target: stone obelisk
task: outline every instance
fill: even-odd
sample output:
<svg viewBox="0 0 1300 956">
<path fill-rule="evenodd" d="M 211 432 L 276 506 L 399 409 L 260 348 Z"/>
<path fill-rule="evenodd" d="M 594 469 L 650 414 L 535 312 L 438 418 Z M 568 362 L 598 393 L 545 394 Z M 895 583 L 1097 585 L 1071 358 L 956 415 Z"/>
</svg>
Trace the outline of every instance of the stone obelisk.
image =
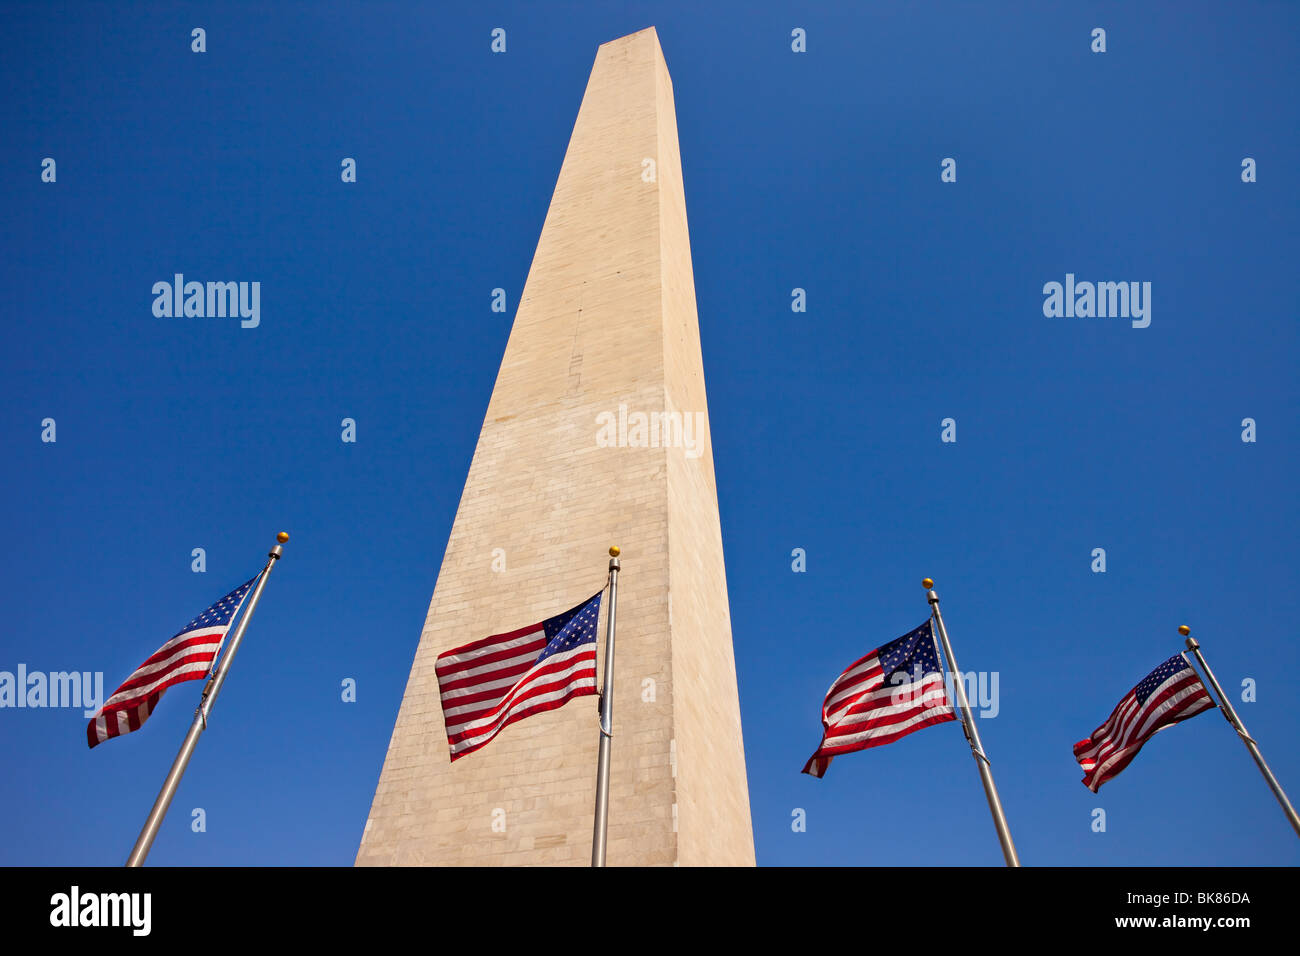
<svg viewBox="0 0 1300 956">
<path fill-rule="evenodd" d="M 356 860 L 358 865 L 589 865 L 599 728 L 596 696 L 512 724 L 483 749 L 450 763 L 434 666 L 437 655 L 453 647 L 540 621 L 578 604 L 605 585 L 608 546 L 621 546 L 608 846 L 608 865 L 753 865 L 754 852 L 720 527 L 672 84 L 654 28 L 600 45 L 544 224 L 470 468 Z"/>
</svg>

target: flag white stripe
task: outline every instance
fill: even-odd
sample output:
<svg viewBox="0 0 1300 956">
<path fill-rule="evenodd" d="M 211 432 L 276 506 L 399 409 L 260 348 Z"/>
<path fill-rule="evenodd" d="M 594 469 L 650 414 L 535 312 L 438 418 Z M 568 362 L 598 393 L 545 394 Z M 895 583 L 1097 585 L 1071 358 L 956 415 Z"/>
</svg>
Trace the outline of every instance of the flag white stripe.
<svg viewBox="0 0 1300 956">
<path fill-rule="evenodd" d="M 915 710 L 922 710 L 927 713 L 944 712 L 952 712 L 952 708 L 946 704 L 946 695 L 942 680 L 939 679 L 926 686 L 916 700 L 880 706 L 843 722 L 844 725 L 852 726 L 867 721 L 908 713 Z M 927 702 L 937 700 L 945 701 L 944 705 L 932 705 Z M 832 739 L 829 735 L 835 730 L 834 726 L 828 732 L 828 742 Z M 883 726 L 898 726 L 898 724 L 882 725 Z"/>
<path fill-rule="evenodd" d="M 494 710 L 500 708 L 495 717 L 491 715 L 470 721 L 448 722 L 447 729 L 449 735 L 498 724 L 505 719 L 533 683 L 543 685 L 565 680 L 575 672 L 593 664 L 595 656 L 594 645 L 584 644 L 569 651 L 553 655 L 542 662 L 537 669 L 531 670 L 520 678 L 517 685 L 500 701 L 493 705 Z M 557 661 L 568 665 L 562 669 L 551 673 L 539 674 L 540 667 L 549 665 Z"/>
<path fill-rule="evenodd" d="M 535 670 L 531 669 L 523 674 L 461 691 L 454 691 L 444 697 L 444 719 L 468 713 L 481 711 L 485 708 L 499 707 L 507 695 L 503 695 L 495 700 L 485 700 L 447 708 L 446 703 L 448 697 L 471 692 L 475 693 L 497 688 L 515 688 L 535 678 Z M 550 656 L 543 664 L 570 659 L 574 654 L 582 654 L 594 660 L 595 653 L 594 646 L 586 645 L 585 653 L 581 648 Z M 543 675 L 548 682 L 553 675 Z M 454 725 L 448 724 L 449 730 Z"/>
<path fill-rule="evenodd" d="M 848 711 L 865 703 L 883 700 L 895 700 L 895 695 L 902 700 L 909 694 L 921 693 L 920 688 L 925 688 L 936 682 L 942 685 L 943 679 L 938 673 L 925 674 L 920 681 L 909 681 L 905 683 L 889 684 L 882 683 L 870 691 L 865 693 L 843 710 L 841 719 L 858 719 L 864 714 L 876 710 L 874 706 L 850 715 Z"/>
<path fill-rule="evenodd" d="M 224 635 L 224 630 L 210 631 L 205 630 L 191 632 L 170 641 L 160 651 L 170 646 L 174 649 L 167 657 L 160 659 L 149 665 L 140 667 L 129 676 L 128 682 L 166 670 L 178 658 L 202 652 L 206 649 L 219 645 Z M 181 639 L 189 639 L 197 637 L 207 637 L 211 640 L 188 647 L 175 646 Z M 155 657 L 158 652 L 150 656 Z"/>
<path fill-rule="evenodd" d="M 507 641 L 489 644 L 477 649 L 457 654 L 447 654 L 439 657 L 436 666 L 436 670 L 446 671 L 449 666 L 466 662 L 483 656 L 535 642 L 540 634 L 544 637 L 544 628 L 540 623 L 537 627 L 522 635 Z"/>
<path fill-rule="evenodd" d="M 1080 755 L 1080 759 L 1100 757 L 1101 751 L 1114 744 L 1115 740 L 1114 728 L 1128 719 L 1130 712 L 1137 706 L 1135 693 L 1130 691 L 1099 732 L 1094 732 L 1094 743 Z M 1097 733 L 1102 734 L 1098 738 Z"/>
<path fill-rule="evenodd" d="M 868 672 L 872 669 L 880 670 L 879 657 L 873 653 L 863 664 L 849 672 L 833 684 L 823 708 L 824 715 L 833 715 L 841 702 L 883 682 L 885 674 L 879 673 L 874 679 L 865 681 L 851 687 L 836 691 L 846 683 L 848 679 Z"/>
<path fill-rule="evenodd" d="M 492 690 L 502 690 L 502 695 L 526 677 L 528 672 L 512 676 L 508 676 L 492 681 L 488 681 L 468 687 L 446 692 L 442 697 L 444 709 L 444 715 L 464 712 L 467 709 L 478 709 L 490 703 L 499 702 L 499 698 L 492 702 L 482 701 L 477 703 L 463 704 L 448 708 L 447 704 L 459 698 Z"/>
<path fill-rule="evenodd" d="M 1192 676 L 1185 669 L 1173 675 L 1157 687 L 1148 697 L 1148 705 L 1138 705 L 1135 691 L 1131 691 L 1116 729 L 1103 737 L 1098 746 L 1091 748 L 1081 756 L 1085 759 L 1091 759 L 1094 763 L 1101 763 L 1106 767 L 1113 765 L 1115 754 L 1127 751 L 1135 741 L 1142 739 L 1141 731 L 1150 725 L 1153 719 L 1166 712 L 1159 709 L 1160 705 L 1151 703 L 1172 686 Z M 1198 677 L 1187 689 L 1194 693 L 1203 687 Z M 1185 699 L 1186 693 L 1180 692 L 1169 699 L 1176 701 Z"/>
<path fill-rule="evenodd" d="M 550 692 L 527 698 L 521 703 L 529 707 L 561 699 L 575 690 L 595 687 L 595 680 L 594 676 L 590 678 L 583 678 L 558 688 Z M 452 753 L 456 753 L 471 747 L 487 738 L 494 736 L 502 728 L 494 725 L 473 738 L 467 738 L 451 746 Z M 512 711 L 516 708 L 512 705 Z M 519 709 L 525 709 L 522 705 Z"/>
<path fill-rule="evenodd" d="M 507 725 L 545 709 L 559 707 L 572 697 L 595 692 L 596 646 L 595 639 L 603 590 L 565 613 L 555 615 L 537 624 L 446 651 L 435 662 L 443 721 L 453 761 L 486 744 Z"/>
<path fill-rule="evenodd" d="M 521 664 L 534 661 L 544 648 L 537 648 L 504 660 L 479 665 L 478 667 L 446 675 L 442 675 L 439 679 L 449 683 L 457 683 L 470 678 L 480 677 L 500 671 L 508 670 Z M 477 680 L 474 685 L 464 688 L 458 688 L 442 693 L 443 698 L 479 692 L 484 687 L 479 687 Z"/>
<path fill-rule="evenodd" d="M 1130 739 L 1139 739 L 1149 732 L 1149 728 L 1160 719 L 1172 711 L 1181 710 L 1181 703 L 1191 697 L 1195 696 L 1201 692 L 1201 686 L 1198 680 L 1174 694 L 1162 703 L 1149 710 L 1137 733 L 1132 735 Z"/>
<path fill-rule="evenodd" d="M 932 716 L 940 714 L 953 714 L 952 708 L 944 706 L 928 708 L 915 714 L 907 720 L 879 726 L 862 732 L 835 737 L 828 737 L 822 747 L 830 748 L 858 742 L 881 736 L 886 736 L 899 733 Z"/>
<path fill-rule="evenodd" d="M 114 695 L 105 702 L 102 710 L 107 710 L 126 701 L 149 696 L 161 685 L 179 675 L 186 674 L 201 674 L 206 672 L 211 665 L 211 659 L 188 662 L 174 667 L 166 673 L 160 674 L 150 684 L 139 687 L 132 688 Z"/>
<path fill-rule="evenodd" d="M 1115 711 L 1124 711 L 1116 723 L 1114 713 L 1105 726 L 1115 723 L 1115 731 L 1103 737 L 1098 744 L 1075 756 L 1087 777 L 1084 781 L 1094 793 L 1105 782 L 1110 770 L 1135 754 L 1153 737 L 1183 719 L 1213 708 L 1214 704 L 1195 670 L 1187 668 L 1177 671 L 1158 686 L 1147 698 L 1147 704 L 1139 706 L 1135 688 Z M 1187 684 L 1164 701 L 1158 701 L 1159 696 L 1178 683 Z M 1162 721 L 1170 721 L 1158 727 Z"/>
</svg>

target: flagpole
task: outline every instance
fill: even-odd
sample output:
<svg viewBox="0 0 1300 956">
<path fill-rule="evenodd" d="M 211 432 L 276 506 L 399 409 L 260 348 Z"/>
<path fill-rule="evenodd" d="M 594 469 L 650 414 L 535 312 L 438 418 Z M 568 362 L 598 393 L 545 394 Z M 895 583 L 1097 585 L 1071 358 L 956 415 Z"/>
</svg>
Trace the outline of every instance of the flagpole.
<svg viewBox="0 0 1300 956">
<path fill-rule="evenodd" d="M 1185 637 L 1186 646 L 1195 656 L 1219 701 L 1219 708 L 1246 746 L 1296 833 L 1300 837 L 1300 818 L 1278 781 L 1267 764 L 1257 743 L 1248 733 L 1217 680 L 1201 652 L 1199 642 L 1190 635 L 1190 627 L 1183 625 L 1178 628 L 1179 633 Z"/>
<path fill-rule="evenodd" d="M 271 548 L 267 561 L 227 648 L 205 686 L 193 721 L 127 861 L 126 867 L 139 867 L 143 865 L 184 773 L 216 699 L 257 605 L 272 567 L 282 554 L 282 545 L 290 539 L 287 533 L 281 531 L 277 536 L 278 543 Z"/>
<path fill-rule="evenodd" d="M 592 855 L 592 867 L 604 867 L 606 863 L 606 851 L 609 799 L 609 785 L 612 730 L 612 715 L 617 587 L 620 549 L 613 545 L 609 550 L 609 578 L 610 594 L 605 651 L 603 688 L 599 698 L 600 716 L 600 735 Z"/>
<path fill-rule="evenodd" d="M 1017 867 L 1021 865 L 1018 856 L 992 775 L 990 762 L 985 753 L 973 717 L 965 691 L 964 682 L 950 643 L 939 606 L 939 598 L 933 589 L 934 582 L 926 577 L 922 583 L 925 588 L 953 680 L 954 689 L 962 715 L 963 728 L 979 771 L 1007 867 Z"/>
</svg>

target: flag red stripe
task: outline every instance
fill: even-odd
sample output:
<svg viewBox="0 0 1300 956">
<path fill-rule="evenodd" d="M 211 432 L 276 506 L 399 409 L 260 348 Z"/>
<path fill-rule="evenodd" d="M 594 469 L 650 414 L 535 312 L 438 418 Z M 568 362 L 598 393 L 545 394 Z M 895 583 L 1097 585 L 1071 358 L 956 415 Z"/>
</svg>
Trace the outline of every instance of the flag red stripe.
<svg viewBox="0 0 1300 956">
<path fill-rule="evenodd" d="M 922 656 L 917 644 L 911 644 L 900 662 L 895 652 L 898 642 L 891 642 L 859 658 L 833 682 L 822 705 L 823 735 L 817 750 L 805 765 L 803 772 L 822 778 L 834 756 L 891 743 L 919 729 L 957 719 L 948 698 L 943 675 L 936 671 L 918 672 L 921 662 L 928 668 L 938 661 L 937 644 L 931 654 L 927 648 Z M 914 677 L 903 682 L 886 684 L 880 657 L 883 650 L 892 672 L 907 674 L 905 667 L 913 669 Z M 918 629 L 928 641 L 934 642 L 928 623 Z M 915 640 L 914 633 L 898 640 Z"/>
<path fill-rule="evenodd" d="M 457 680 L 443 681 L 440 676 L 439 681 L 441 695 L 445 702 L 451 699 L 459 700 L 472 695 L 456 695 L 452 692 L 521 675 L 530 670 L 544 646 L 535 650 L 529 658 L 516 664 Z"/>
<path fill-rule="evenodd" d="M 435 672 L 441 682 L 444 677 L 451 678 L 462 672 L 478 669 L 487 665 L 504 661 L 530 654 L 534 659 L 548 643 L 543 633 L 537 639 L 493 652 L 486 652 L 478 656 L 452 663 L 435 663 Z"/>
<path fill-rule="evenodd" d="M 1213 706 L 1213 702 L 1190 663 L 1183 668 L 1173 670 L 1142 704 L 1138 704 L 1137 695 L 1145 680 L 1125 695 L 1106 720 L 1090 736 L 1074 745 L 1074 755 L 1085 775 L 1082 781 L 1094 794 L 1106 782 L 1124 770 L 1153 735 Z M 1148 681 L 1176 661 L 1176 656 L 1148 675 Z"/>
<path fill-rule="evenodd" d="M 206 678 L 231 624 L 236 618 L 259 575 L 229 593 L 193 620 L 209 622 L 176 634 L 145 660 L 106 700 L 87 725 L 87 742 L 91 748 L 112 738 L 138 730 L 153 712 L 164 691 L 175 684 Z M 225 624 L 212 624 L 224 620 Z"/>
<path fill-rule="evenodd" d="M 208 673 L 209 658 L 206 662 L 200 659 L 191 662 L 203 665 L 198 668 L 183 670 L 180 664 L 166 676 L 156 680 L 131 696 L 117 700 L 110 698 L 101 709 L 101 712 L 119 711 L 136 706 L 142 701 L 178 683 L 187 681 L 204 679 Z M 116 692 L 112 697 L 117 697 Z"/>
<path fill-rule="evenodd" d="M 160 670 L 141 678 L 130 678 L 119 687 L 109 699 L 110 700 L 125 692 L 151 687 L 175 671 L 189 664 L 196 663 L 210 664 L 215 657 L 217 649 L 215 645 L 209 645 L 201 649 L 190 651 L 170 662 L 167 668 Z M 145 696 L 140 694 L 133 694 L 134 697 Z"/>
<path fill-rule="evenodd" d="M 453 752 L 464 749 L 466 745 L 482 738 L 489 739 L 499 733 L 501 729 L 513 722 L 514 715 L 522 711 L 530 711 L 544 701 L 538 699 L 558 691 L 566 691 L 574 688 L 590 686 L 594 688 L 595 678 L 594 663 L 580 662 L 579 666 L 562 680 L 551 683 L 545 686 L 530 688 L 527 693 L 521 695 L 502 715 L 498 721 L 482 724 L 471 731 L 457 735 L 459 739 L 450 742 Z"/>
<path fill-rule="evenodd" d="M 447 719 L 449 742 L 455 743 L 482 733 L 486 728 L 482 726 L 473 727 L 465 731 L 450 732 L 452 727 L 462 727 L 468 724 L 478 724 L 484 720 L 496 720 L 519 701 L 548 691 L 568 680 L 578 679 L 577 672 L 567 674 L 579 665 L 589 665 L 593 678 L 595 669 L 595 652 L 593 647 L 589 652 L 558 661 L 550 660 L 517 684 L 495 705 L 474 715 L 457 715 Z M 551 675 L 565 675 L 560 682 L 544 680 Z"/>
<path fill-rule="evenodd" d="M 470 654 L 477 650 L 527 635 L 542 628 L 543 624 L 538 623 L 501 634 L 491 636 L 463 646 L 449 650 L 438 656 L 435 665 L 435 669 L 445 660 L 459 657 L 466 654 Z"/>
<path fill-rule="evenodd" d="M 563 615 L 473 642 L 441 653 L 435 662 L 445 729 L 452 761 L 484 747 L 510 724 L 533 714 L 557 708 L 574 697 L 596 693 L 596 655 L 594 639 L 602 591 Z M 551 646 L 554 652 L 539 661 Z"/>
<path fill-rule="evenodd" d="M 874 735 L 862 741 L 849 744 L 824 746 L 818 750 L 820 754 L 833 756 L 869 748 L 893 742 L 917 730 L 940 723 L 957 720 L 955 713 L 950 710 L 946 712 L 938 712 L 922 719 L 898 732 Z"/>
<path fill-rule="evenodd" d="M 473 732 L 460 735 L 458 740 L 449 741 L 453 753 L 461 752 L 465 749 L 477 749 L 478 743 L 473 743 L 467 748 L 463 746 L 468 742 L 474 742 L 482 738 L 486 740 L 492 739 L 503 729 L 517 720 L 520 713 L 529 714 L 535 712 L 541 705 L 549 702 L 536 700 L 559 689 L 565 692 L 564 700 L 569 699 L 575 690 L 595 691 L 595 667 L 591 666 L 577 670 L 563 681 L 533 691 L 520 697 L 498 722 L 486 725 Z"/>
<path fill-rule="evenodd" d="M 1189 687 L 1200 684 L 1199 678 L 1189 673 L 1150 697 L 1142 708 L 1133 708 L 1120 723 L 1115 734 L 1099 741 L 1094 754 L 1090 755 L 1097 762 L 1104 762 L 1111 753 L 1132 745 L 1135 741 L 1149 737 L 1153 730 L 1144 735 L 1140 732 L 1154 712 L 1168 700 Z"/>
<path fill-rule="evenodd" d="M 519 711 L 511 715 L 509 719 L 494 731 L 490 737 L 464 750 L 452 753 L 450 760 L 454 761 L 476 751 L 490 742 L 502 730 L 511 724 L 534 714 L 557 709 L 576 697 L 596 695 L 595 686 L 575 688 L 572 692 L 560 699 L 543 703 L 528 709 Z M 594 667 L 590 675 L 594 681 Z"/>
<path fill-rule="evenodd" d="M 181 648 L 219 643 L 224 636 L 225 628 L 205 628 L 184 634 L 181 639 L 174 638 L 153 654 L 140 665 L 132 675 L 133 678 L 153 665 L 165 660 Z"/>
</svg>

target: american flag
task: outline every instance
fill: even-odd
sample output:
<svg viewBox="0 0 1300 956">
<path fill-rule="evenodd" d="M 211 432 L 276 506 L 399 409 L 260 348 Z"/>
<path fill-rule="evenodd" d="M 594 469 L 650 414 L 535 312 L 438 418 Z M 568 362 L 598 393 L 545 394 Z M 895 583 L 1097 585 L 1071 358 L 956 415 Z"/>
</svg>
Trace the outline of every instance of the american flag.
<svg viewBox="0 0 1300 956">
<path fill-rule="evenodd" d="M 1161 730 L 1213 707 L 1214 703 L 1194 669 L 1182 654 L 1177 654 L 1160 664 L 1123 698 L 1105 723 L 1096 729 L 1090 737 L 1073 745 L 1075 758 L 1086 773 L 1082 781 L 1095 794 L 1103 783 L 1120 773 L 1137 754 L 1148 739 Z"/>
<path fill-rule="evenodd" d="M 834 756 L 890 743 L 924 727 L 957 719 L 948 700 L 930 621 L 898 639 L 876 649 L 850 666 L 831 686 L 823 703 L 822 714 L 824 733 L 820 746 L 801 771 L 819 778 L 823 777 Z"/>
<path fill-rule="evenodd" d="M 140 665 L 108 699 L 88 724 L 87 734 L 90 749 L 107 740 L 139 729 L 151 714 L 165 690 L 174 684 L 205 678 L 230 626 L 232 620 L 256 580 L 256 576 L 205 610 Z"/>
<path fill-rule="evenodd" d="M 602 591 L 578 606 L 538 624 L 497 635 L 442 653 L 435 663 L 452 762 L 486 745 L 507 725 L 536 713 L 558 708 L 572 698 L 596 694 L 596 641 Z"/>
</svg>

